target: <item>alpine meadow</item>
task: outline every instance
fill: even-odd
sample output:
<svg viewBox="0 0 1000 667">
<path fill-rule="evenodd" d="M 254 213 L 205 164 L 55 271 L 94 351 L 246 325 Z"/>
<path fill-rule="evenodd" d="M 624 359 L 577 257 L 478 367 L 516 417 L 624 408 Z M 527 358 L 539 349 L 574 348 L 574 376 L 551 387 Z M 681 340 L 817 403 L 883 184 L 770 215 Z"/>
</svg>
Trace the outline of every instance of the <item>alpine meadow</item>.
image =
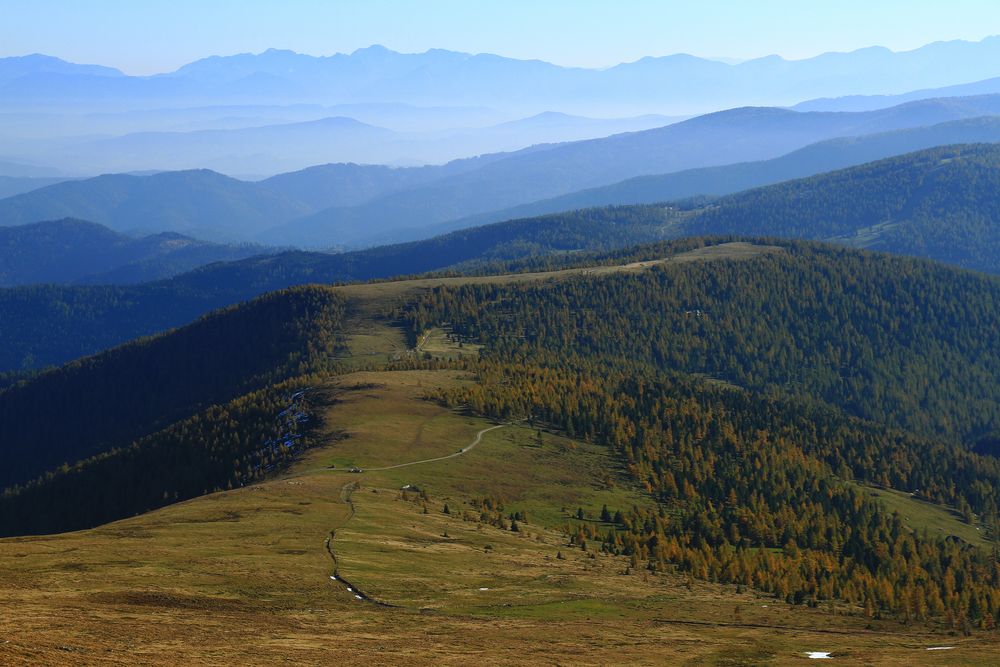
<svg viewBox="0 0 1000 667">
<path fill-rule="evenodd" d="M 699 3 L 349 0 L 229 3 L 40 0 L 7 8 L 0 29 L 0 572 L 0 665 L 792 665 L 819 659 L 845 665 L 1000 665 L 1000 10 L 988 1 Z"/>
</svg>

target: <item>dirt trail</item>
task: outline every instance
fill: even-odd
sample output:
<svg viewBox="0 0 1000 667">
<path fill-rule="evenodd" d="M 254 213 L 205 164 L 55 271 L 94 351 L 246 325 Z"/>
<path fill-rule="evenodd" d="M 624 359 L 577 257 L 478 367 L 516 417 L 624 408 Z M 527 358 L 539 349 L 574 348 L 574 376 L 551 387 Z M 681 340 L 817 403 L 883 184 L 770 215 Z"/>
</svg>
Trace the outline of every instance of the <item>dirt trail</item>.
<svg viewBox="0 0 1000 667">
<path fill-rule="evenodd" d="M 339 570 L 339 560 L 333 548 L 333 542 L 336 536 L 336 529 L 332 529 L 325 542 L 325 547 L 333 562 L 334 569 L 330 579 L 342 585 L 358 600 L 386 607 L 395 606 L 376 599 L 365 593 L 342 576 Z M 478 432 L 472 442 L 455 453 L 444 456 L 377 468 L 356 469 L 357 472 L 390 470 L 410 466 L 455 458 L 472 450 L 481 443 L 483 435 L 487 432 L 508 426 L 507 424 L 500 424 L 489 427 Z M 356 481 L 351 481 L 342 487 L 340 493 L 340 500 L 348 506 L 348 514 L 338 528 L 342 528 L 357 515 L 352 497 L 352 493 L 361 485 Z"/>
<path fill-rule="evenodd" d="M 483 435 L 487 432 L 508 426 L 507 424 L 500 424 L 482 430 L 478 432 L 475 438 L 470 444 L 456 452 L 449 455 L 399 464 L 389 466 L 368 468 L 358 468 L 359 472 L 372 471 L 382 471 L 396 469 L 416 465 L 446 460 L 460 456 L 470 451 L 480 444 Z"/>
</svg>

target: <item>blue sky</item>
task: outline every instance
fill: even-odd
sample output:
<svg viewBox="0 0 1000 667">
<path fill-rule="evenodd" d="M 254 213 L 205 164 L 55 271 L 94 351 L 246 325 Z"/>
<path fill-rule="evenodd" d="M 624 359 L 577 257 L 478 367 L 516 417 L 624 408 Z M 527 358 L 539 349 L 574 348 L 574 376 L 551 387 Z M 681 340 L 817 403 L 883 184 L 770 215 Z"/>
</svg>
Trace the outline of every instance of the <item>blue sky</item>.
<svg viewBox="0 0 1000 667">
<path fill-rule="evenodd" d="M 877 45 L 905 51 L 933 41 L 955 39 L 977 40 L 1000 32 L 1000 2 L 993 0 L 671 0 L 418 0 L 0 0 L 0 56 L 41 52 L 74 61 L 111 65 L 133 74 L 164 72 L 206 55 L 261 51 L 273 46 L 316 55 L 328 55 L 378 43 L 399 51 L 418 52 L 434 47 L 473 52 L 489 52 L 517 58 L 536 58 L 565 65 L 602 67 L 650 56 L 683 52 L 709 57 L 748 58 L 776 53 L 790 59 Z"/>
</svg>

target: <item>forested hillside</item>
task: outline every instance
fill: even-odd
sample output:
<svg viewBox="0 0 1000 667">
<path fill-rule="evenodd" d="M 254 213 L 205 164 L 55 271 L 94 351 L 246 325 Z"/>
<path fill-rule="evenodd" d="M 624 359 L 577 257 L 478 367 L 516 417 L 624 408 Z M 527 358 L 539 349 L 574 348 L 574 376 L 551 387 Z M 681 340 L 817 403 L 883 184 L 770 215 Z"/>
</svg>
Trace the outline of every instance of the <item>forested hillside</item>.
<svg viewBox="0 0 1000 667">
<path fill-rule="evenodd" d="M 529 417 L 612 447 L 632 475 L 663 503 L 657 512 L 635 508 L 604 508 L 607 530 L 583 523 L 570 530 L 570 542 L 581 548 L 596 542 L 609 552 L 629 556 L 632 568 L 644 567 L 655 572 L 676 568 L 700 579 L 756 588 L 791 603 L 815 606 L 832 598 L 863 606 L 867 617 L 891 615 L 907 621 L 946 615 L 950 626 L 994 628 L 1000 608 L 1000 574 L 993 554 L 955 539 L 908 531 L 898 513 L 890 513 L 847 481 L 852 478 L 903 488 L 916 488 L 929 499 L 960 504 L 970 518 L 974 507 L 996 535 L 1000 464 L 953 446 L 932 444 L 873 425 L 791 402 L 767 400 L 739 391 L 684 379 L 633 373 L 599 356 L 560 366 L 535 367 L 530 353 L 519 362 L 490 361 L 478 367 L 480 384 L 468 390 L 445 392 L 439 398 L 452 405 L 468 405 L 477 412 L 504 419 Z"/>
<path fill-rule="evenodd" d="M 832 240 L 845 244 L 924 257 L 982 271 L 1000 274 L 1000 202 L 995 195 L 1000 187 L 1000 145 L 986 144 L 935 148 L 811 178 L 788 182 L 727 197 L 694 216 L 683 228 L 683 233 L 693 235 L 723 233 Z"/>
<path fill-rule="evenodd" d="M 163 279 L 213 262 L 237 260 L 273 251 L 263 246 L 246 244 L 237 246 L 209 243 L 174 233 L 162 233 L 140 238 L 133 238 L 94 223 L 71 218 L 9 227 L 0 227 L 0 286 L 60 283 L 127 284 Z"/>
<path fill-rule="evenodd" d="M 434 271 L 465 262 L 521 259 L 533 255 L 557 255 L 580 250 L 605 250 L 664 236 L 662 230 L 676 218 L 676 212 L 662 207 L 637 207 L 614 210 L 590 210 L 532 220 L 522 220 L 465 230 L 426 241 L 341 254 L 289 252 L 204 267 L 169 280 L 130 286 L 35 286 L 0 290 L 0 371 L 38 368 L 58 364 L 137 338 L 184 324 L 206 312 L 257 296 L 262 293 L 301 284 L 365 280 Z"/>
<path fill-rule="evenodd" d="M 242 486 L 272 475 L 312 444 L 311 431 L 317 422 L 309 407 L 308 375 L 259 389 L 222 404 L 214 405 L 157 431 L 71 464 L 65 464 L 25 483 L 8 487 L 0 495 L 0 536 L 51 533 L 91 527 L 218 490 Z"/>
<path fill-rule="evenodd" d="M 573 359 L 611 358 L 624 369 L 692 372 L 767 394 L 804 394 L 856 416 L 931 436 L 967 442 L 1000 426 L 1000 353 L 993 341 L 1000 340 L 1000 280 L 914 260 L 799 243 L 782 243 L 785 250 L 742 261 L 666 265 L 649 272 L 569 280 L 549 284 L 477 285 L 435 291 L 408 314 L 416 331 L 435 321 L 449 322 L 457 334 L 488 345 L 490 358 L 501 360 L 535 359 L 559 366 Z M 669 246 L 651 246 L 617 259 L 654 259 L 669 252 Z"/>
<path fill-rule="evenodd" d="M 1000 184 L 1000 146 L 974 145 L 931 149 L 827 174 L 732 195 L 707 203 L 695 200 L 670 204 L 587 209 L 472 228 L 423 241 L 336 255 L 292 252 L 209 266 L 168 280 L 129 287 L 35 287 L 0 291 L 0 315 L 11 324 L 0 329 L 0 371 L 37 368 L 60 363 L 128 340 L 189 322 L 202 313 L 274 290 L 302 283 L 365 280 L 454 268 L 475 270 L 469 263 L 507 262 L 542 255 L 557 263 L 580 251 L 599 252 L 653 240 L 705 234 L 819 239 L 924 257 L 992 273 L 1000 273 L 1000 216 L 994 195 Z"/>
<path fill-rule="evenodd" d="M 389 355 L 385 366 L 366 355 L 375 372 L 448 368 L 472 372 L 475 379 L 426 390 L 426 397 L 502 420 L 516 420 L 608 447 L 649 504 L 604 508 L 600 522 L 579 520 L 565 526 L 570 546 L 626 556 L 629 570 L 681 571 L 696 579 L 749 587 L 795 604 L 847 603 L 873 618 L 942 619 L 952 627 L 993 627 L 1000 612 L 1000 574 L 993 554 L 968 540 L 912 528 L 865 490 L 873 485 L 908 492 L 912 501 L 950 507 L 984 540 L 997 540 L 1000 462 L 976 452 L 1000 425 L 1000 355 L 991 342 L 1000 337 L 1000 280 L 924 261 L 803 242 L 720 244 L 718 240 L 688 239 L 605 253 L 602 262 L 628 265 L 606 270 L 595 265 L 526 279 L 458 279 L 432 289 L 423 280 L 389 285 L 392 298 L 351 314 L 382 313 L 344 330 L 346 297 L 321 286 L 284 291 L 211 315 L 189 327 L 88 358 L 0 392 L 1 443 L 29 443 L 23 451 L 46 452 L 46 467 L 28 469 L 18 448 L 3 453 L 21 473 L 0 500 L 0 530 L 7 534 L 84 527 L 211 491 L 261 480 L 312 443 L 311 384 L 329 393 L 319 400 L 337 402 L 327 375 L 302 376 L 325 368 L 351 332 L 391 326 L 393 305 L 415 342 L 430 328 L 441 328 L 458 341 L 483 345 L 476 356 Z M 204 358 L 193 350 L 211 350 L 222 358 Z"/>
<path fill-rule="evenodd" d="M 994 143 L 1000 140 L 1000 118 L 989 116 L 874 134 L 833 139 L 813 144 L 774 159 L 681 171 L 665 174 L 639 176 L 621 182 L 447 223 L 452 228 L 530 216 L 535 216 L 588 207 L 654 203 L 687 198 L 699 195 L 726 195 L 745 190 L 840 169 L 911 152 L 945 145 L 965 143 Z"/>
<path fill-rule="evenodd" d="M 784 250 L 732 261 L 671 263 L 637 272 L 585 275 L 546 282 L 467 285 L 434 289 L 402 312 L 415 336 L 432 326 L 447 327 L 458 339 L 482 344 L 478 386 L 438 392 L 438 399 L 501 419 L 529 419 L 614 448 L 634 478 L 663 504 L 659 512 L 623 507 L 606 512 L 610 530 L 583 524 L 569 530 L 574 544 L 598 543 L 654 571 L 675 566 L 698 578 L 755 587 L 794 603 L 816 604 L 835 597 L 864 607 L 869 615 L 890 614 L 909 619 L 946 614 L 953 624 L 972 623 L 992 628 L 1000 611 L 1000 572 L 991 553 L 952 538 L 912 530 L 856 486 L 857 482 L 904 490 L 928 501 L 951 506 L 995 540 L 1000 469 L 996 459 L 971 452 L 967 444 L 999 424 L 1000 358 L 992 343 L 1000 333 L 1000 281 L 919 261 L 800 243 L 783 243 Z M 660 256 L 662 247 L 633 252 L 634 259 Z"/>
<path fill-rule="evenodd" d="M 338 347 L 343 304 L 331 291 L 314 286 L 266 295 L 250 303 L 215 312 L 183 328 L 148 339 L 141 339 L 44 373 L 0 391 L 0 452 L 5 462 L 0 477 L 0 486 L 25 482 L 47 470 L 117 448 L 161 430 L 175 422 L 271 384 L 323 368 Z"/>
</svg>

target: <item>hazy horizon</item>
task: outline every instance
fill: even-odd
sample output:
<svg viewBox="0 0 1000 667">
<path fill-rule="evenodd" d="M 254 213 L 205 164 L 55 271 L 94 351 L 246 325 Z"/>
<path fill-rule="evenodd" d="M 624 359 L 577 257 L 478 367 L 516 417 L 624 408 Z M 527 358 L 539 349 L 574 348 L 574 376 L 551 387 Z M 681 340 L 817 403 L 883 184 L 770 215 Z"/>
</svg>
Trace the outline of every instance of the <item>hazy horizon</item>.
<svg viewBox="0 0 1000 667">
<path fill-rule="evenodd" d="M 565 67 L 601 69 L 650 57 L 684 54 L 717 61 L 744 61 L 776 55 L 787 60 L 803 60 L 827 53 L 843 53 L 876 46 L 903 53 L 939 41 L 979 41 L 997 32 L 983 29 L 1000 18 L 1000 6 L 981 0 L 962 0 L 944 5 L 926 2 L 862 2 L 816 3 L 807 14 L 789 0 L 775 0 L 751 5 L 715 0 L 694 5 L 640 1 L 611 4 L 595 2 L 547 2 L 544 6 L 523 2 L 464 3 L 447 0 L 416 4 L 396 0 L 326 3 L 302 0 L 277 7 L 265 2 L 229 2 L 155 1 L 132 5 L 108 1 L 87 3 L 86 7 L 63 0 L 45 0 L 6 8 L 6 20 L 0 30 L 0 58 L 41 53 L 73 62 L 109 66 L 133 76 L 167 73 L 199 58 L 261 52 L 273 48 L 320 57 L 379 45 L 404 54 L 439 49 L 468 53 L 487 53 L 520 60 L 540 60 Z M 627 16 L 630 20 L 627 34 L 606 29 Z M 905 11 L 908 21 L 894 20 Z"/>
<path fill-rule="evenodd" d="M 206 53 L 191 60 L 180 64 L 172 69 L 142 73 L 134 73 L 116 65 L 104 62 L 87 62 L 70 60 L 52 53 L 38 51 L 0 55 L 0 59 L 39 56 L 55 57 L 72 64 L 106 67 L 116 69 L 127 76 L 136 77 L 150 77 L 174 73 L 185 66 L 198 61 L 215 58 L 230 58 L 244 56 L 262 56 L 269 52 L 288 52 L 313 58 L 329 58 L 337 56 L 352 56 L 368 50 L 380 49 L 402 55 L 423 55 L 442 51 L 472 56 L 489 55 L 524 62 L 542 62 L 564 68 L 603 71 L 619 66 L 633 64 L 646 59 L 669 58 L 679 56 L 687 56 L 734 66 L 758 60 L 779 58 L 787 62 L 801 62 L 827 55 L 846 54 L 876 49 L 883 49 L 895 54 L 903 54 L 936 44 L 953 43 L 977 44 L 993 38 L 1000 37 L 1000 33 L 990 33 L 976 39 L 942 39 L 920 44 L 911 48 L 895 49 L 879 44 L 872 44 L 847 50 L 828 50 L 798 57 L 789 57 L 776 53 L 769 53 L 746 57 L 717 56 L 686 52 L 678 52 L 641 56 L 633 60 L 626 60 L 598 66 L 566 64 L 534 57 L 521 57 L 486 51 L 466 51 L 437 47 L 411 51 L 395 49 L 380 43 L 372 43 L 349 50 L 326 53 L 311 53 L 281 46 L 271 46 L 257 51 L 238 51 L 223 53 Z"/>
</svg>

